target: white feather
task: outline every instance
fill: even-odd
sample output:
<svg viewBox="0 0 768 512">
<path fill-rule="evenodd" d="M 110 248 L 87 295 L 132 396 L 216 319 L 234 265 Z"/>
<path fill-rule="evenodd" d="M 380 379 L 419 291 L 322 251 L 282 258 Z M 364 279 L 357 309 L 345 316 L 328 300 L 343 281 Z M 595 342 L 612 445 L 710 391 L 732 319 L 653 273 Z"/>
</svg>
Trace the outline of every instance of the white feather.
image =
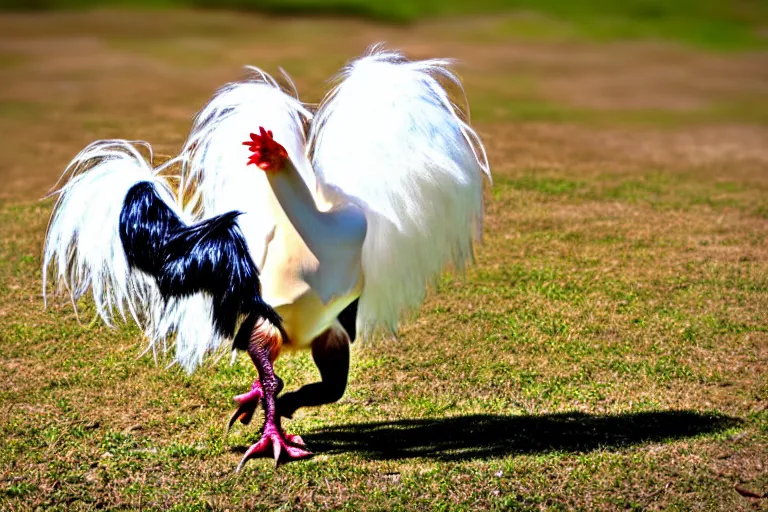
<svg viewBox="0 0 768 512">
<path fill-rule="evenodd" d="M 322 193 L 336 204 L 354 203 L 365 210 L 368 224 L 362 259 L 364 282 L 358 313 L 358 329 L 365 335 L 382 328 L 394 333 L 400 320 L 421 305 L 428 285 L 448 266 L 461 270 L 473 257 L 473 242 L 481 236 L 483 207 L 482 190 L 483 175 L 491 176 L 484 149 L 478 135 L 461 117 L 439 80 L 447 81 L 463 92 L 460 82 L 442 60 L 410 62 L 399 54 L 373 47 L 368 55 L 352 63 L 340 73 L 338 85 L 326 96 L 316 114 L 310 133 L 312 160 Z"/>
<path fill-rule="evenodd" d="M 119 218 L 126 192 L 135 184 L 142 181 L 158 183 L 152 168 L 133 144 L 123 140 L 96 141 L 81 151 L 67 167 L 61 179 L 69 176 L 69 181 L 57 191 L 58 197 L 48 229 L 43 259 L 43 290 L 47 288 L 49 266 L 55 268 L 54 279 L 60 286 L 68 288 L 74 302 L 91 289 L 97 312 L 107 324 L 111 326 L 115 308 L 124 319 L 125 304 L 136 318 L 136 303 L 137 291 L 131 282 L 129 268 L 119 235 Z"/>
<path fill-rule="evenodd" d="M 133 143 L 122 139 L 93 142 L 75 157 L 63 174 L 62 179 L 70 178 L 56 193 L 58 197 L 47 232 L 43 258 L 43 294 L 47 294 L 48 272 L 52 270 L 52 279 L 69 290 L 73 305 L 91 288 L 97 312 L 107 325 L 112 325 L 116 311 L 125 321 L 125 308 L 129 310 L 134 320 L 144 331 L 149 341 L 147 350 L 156 355 L 158 347 L 167 352 L 169 339 L 175 334 L 175 360 L 190 373 L 202 361 L 205 354 L 220 349 L 224 340 L 215 334 L 211 313 L 211 300 L 202 293 L 165 303 L 152 277 L 129 268 L 119 233 L 120 215 L 126 194 L 138 182 L 151 182 L 160 196 L 186 223 L 190 220 L 181 210 L 160 173 L 176 162 L 172 160 L 154 170 L 136 146 L 150 147 L 145 143 Z"/>
<path fill-rule="evenodd" d="M 314 191 L 316 187 L 314 175 L 305 151 L 304 123 L 313 116 L 298 100 L 286 94 L 271 76 L 256 68 L 249 67 L 254 76 L 240 82 L 232 83 L 220 89 L 196 117 L 191 134 L 181 154 L 185 161 L 179 196 L 184 197 L 197 185 L 197 198 L 184 207 L 188 211 L 195 209 L 199 200 L 202 204 L 202 216 L 206 218 L 233 210 L 244 212 L 237 221 L 243 233 L 254 261 L 261 269 L 265 257 L 267 245 L 275 227 L 273 195 L 265 173 L 254 166 L 246 166 L 251 152 L 241 143 L 262 126 L 274 132 L 274 138 L 282 144 L 310 190 Z"/>
</svg>

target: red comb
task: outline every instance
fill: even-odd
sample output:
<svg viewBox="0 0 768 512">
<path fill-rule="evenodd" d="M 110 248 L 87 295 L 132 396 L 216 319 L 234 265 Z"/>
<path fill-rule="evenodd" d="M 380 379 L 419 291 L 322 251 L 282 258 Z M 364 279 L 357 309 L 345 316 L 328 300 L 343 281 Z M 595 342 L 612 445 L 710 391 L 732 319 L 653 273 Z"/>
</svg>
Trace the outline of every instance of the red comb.
<svg viewBox="0 0 768 512">
<path fill-rule="evenodd" d="M 247 165 L 253 164 L 266 171 L 279 170 L 283 168 L 285 161 L 288 157 L 287 152 L 284 147 L 274 140 L 272 132 L 267 130 L 263 127 L 259 127 L 260 134 L 250 133 L 251 140 L 241 143 L 250 147 L 248 149 L 252 152 Z"/>
</svg>

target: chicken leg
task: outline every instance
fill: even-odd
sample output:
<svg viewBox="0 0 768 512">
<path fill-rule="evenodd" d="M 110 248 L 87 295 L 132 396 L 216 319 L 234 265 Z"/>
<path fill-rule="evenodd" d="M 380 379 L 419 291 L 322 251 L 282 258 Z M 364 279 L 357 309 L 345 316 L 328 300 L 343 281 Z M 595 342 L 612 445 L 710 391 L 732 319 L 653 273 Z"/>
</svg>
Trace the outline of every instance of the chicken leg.
<svg viewBox="0 0 768 512">
<path fill-rule="evenodd" d="M 268 321 L 261 319 L 253 323 L 248 344 L 247 351 L 258 371 L 260 386 L 254 386 L 250 392 L 256 397 L 261 392 L 261 399 L 265 415 L 264 424 L 260 440 L 248 448 L 238 466 L 238 473 L 249 459 L 259 455 L 266 455 L 272 453 L 277 467 L 283 459 L 296 460 L 309 457 L 313 454 L 306 449 L 300 437 L 287 434 L 283 431 L 280 422 L 280 416 L 276 414 L 276 396 L 279 391 L 281 383 L 275 374 L 273 368 L 273 363 L 280 351 L 283 336 L 279 329 Z"/>
<path fill-rule="evenodd" d="M 350 343 L 348 334 L 337 324 L 324 332 L 312 342 L 312 356 L 321 376 L 321 381 L 306 385 L 295 391 L 285 393 L 277 399 L 277 411 L 280 416 L 291 418 L 296 410 L 302 407 L 322 405 L 338 401 L 343 395 L 346 389 L 350 358 Z"/>
</svg>

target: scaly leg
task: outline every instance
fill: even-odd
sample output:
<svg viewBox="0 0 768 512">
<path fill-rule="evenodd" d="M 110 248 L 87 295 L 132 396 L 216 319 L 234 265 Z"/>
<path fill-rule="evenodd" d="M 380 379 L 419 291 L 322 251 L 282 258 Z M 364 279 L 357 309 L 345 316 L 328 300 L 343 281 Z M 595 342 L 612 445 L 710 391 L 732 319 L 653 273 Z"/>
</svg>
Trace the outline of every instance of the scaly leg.
<svg viewBox="0 0 768 512">
<path fill-rule="evenodd" d="M 262 402 L 265 414 L 265 419 L 261 439 L 247 450 L 238 466 L 239 472 L 248 460 L 258 455 L 265 455 L 271 452 L 275 460 L 275 464 L 279 465 L 282 457 L 292 460 L 310 457 L 312 453 L 302 447 L 303 443 L 299 437 L 287 435 L 283 432 L 280 423 L 280 418 L 276 413 L 276 396 L 279 391 L 280 383 L 273 369 L 273 362 L 279 353 L 282 342 L 282 337 L 279 331 L 266 320 L 255 322 L 250 338 L 247 351 L 258 371 L 262 394 Z"/>
<path fill-rule="evenodd" d="M 347 384 L 350 356 L 350 343 L 348 335 L 340 326 L 336 325 L 317 337 L 312 343 L 312 353 L 314 361 L 321 375 L 321 382 L 306 385 L 295 391 L 284 394 L 277 399 L 277 411 L 280 416 L 291 418 L 295 411 L 301 407 L 322 405 L 338 401 L 343 395 Z"/>
<path fill-rule="evenodd" d="M 256 378 L 253 383 L 251 389 L 247 392 L 233 397 L 233 401 L 239 406 L 230 418 L 226 433 L 228 434 L 235 422 L 239 420 L 244 425 L 248 425 L 252 419 L 257 407 L 261 402 L 264 395 L 260 380 Z M 284 384 L 282 379 L 276 376 L 278 383 L 278 394 L 282 391 Z"/>
<path fill-rule="evenodd" d="M 258 406 L 261 402 L 264 395 L 260 380 L 258 378 L 254 380 L 251 388 L 248 392 L 234 396 L 233 399 L 238 407 L 232 415 L 229 420 L 226 433 L 228 434 L 235 422 L 239 420 L 244 425 L 248 425 L 252 419 Z M 250 343 L 250 337 L 255 327 L 256 321 L 256 316 L 249 316 L 243 324 L 240 331 L 238 333 L 234 343 L 235 348 L 247 351 Z M 278 376 L 278 393 L 283 389 L 283 381 Z"/>
</svg>

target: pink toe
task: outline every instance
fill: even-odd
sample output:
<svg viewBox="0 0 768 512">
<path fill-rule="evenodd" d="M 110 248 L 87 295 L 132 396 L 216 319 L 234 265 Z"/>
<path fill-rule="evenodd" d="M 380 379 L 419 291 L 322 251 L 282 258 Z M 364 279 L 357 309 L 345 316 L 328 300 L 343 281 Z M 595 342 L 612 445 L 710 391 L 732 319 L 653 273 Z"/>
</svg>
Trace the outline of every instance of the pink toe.
<svg viewBox="0 0 768 512">
<path fill-rule="evenodd" d="M 250 391 L 243 394 L 238 395 L 233 398 L 235 402 L 241 405 L 248 402 L 261 400 L 263 396 L 263 391 L 259 388 L 257 389 L 253 389 Z"/>
<path fill-rule="evenodd" d="M 261 384 L 257 379 L 253 384 L 250 391 L 236 396 L 234 397 L 234 401 L 239 404 L 247 403 L 254 400 L 258 401 L 262 399 L 263 395 L 263 392 Z"/>
<path fill-rule="evenodd" d="M 259 454 L 264 453 L 268 449 L 269 437 L 262 437 L 259 441 L 247 449 L 239 464 L 236 471 L 240 472 L 242 468 L 248 460 Z"/>
<path fill-rule="evenodd" d="M 313 455 L 310 451 L 306 450 L 304 446 L 297 446 L 291 445 L 287 439 L 302 439 L 298 436 L 291 436 L 287 435 L 283 436 L 274 431 L 275 429 L 267 426 L 261 439 L 247 450 L 238 466 L 238 473 L 249 459 L 259 455 L 268 456 L 271 446 L 271 451 L 275 461 L 276 466 L 280 464 L 283 459 L 289 459 L 284 461 L 304 459 Z"/>
<path fill-rule="evenodd" d="M 289 443 L 305 448 L 306 444 L 303 440 L 301 436 L 297 435 L 289 434 L 285 433 L 287 434 L 284 434 L 285 438 Z"/>
<path fill-rule="evenodd" d="M 312 452 L 299 447 L 289 446 L 285 447 L 286 452 L 290 458 L 296 460 L 306 458 L 312 456 Z"/>
<path fill-rule="evenodd" d="M 276 465 L 280 459 L 282 448 L 282 440 L 277 436 L 272 436 L 271 439 L 273 451 L 274 458 Z"/>
</svg>

